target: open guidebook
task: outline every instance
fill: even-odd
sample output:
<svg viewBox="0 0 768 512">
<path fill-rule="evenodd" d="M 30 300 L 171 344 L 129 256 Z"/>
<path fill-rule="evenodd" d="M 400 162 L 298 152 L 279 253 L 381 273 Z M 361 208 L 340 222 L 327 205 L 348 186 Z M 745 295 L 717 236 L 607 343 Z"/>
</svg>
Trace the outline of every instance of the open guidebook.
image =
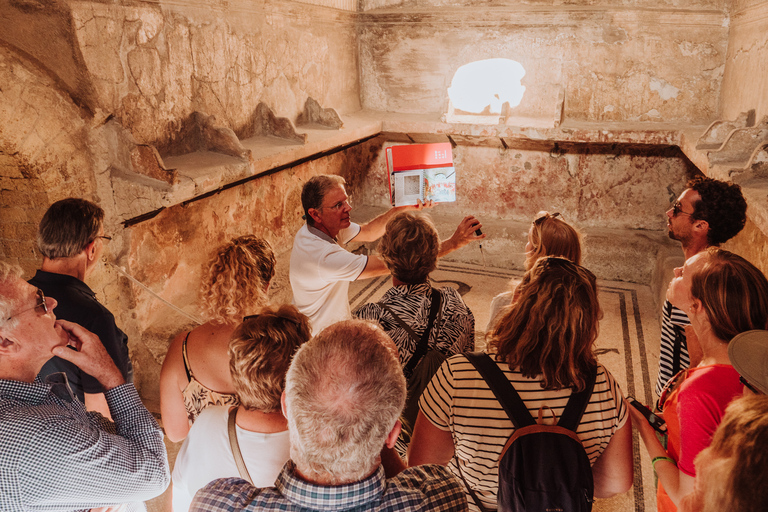
<svg viewBox="0 0 768 512">
<path fill-rule="evenodd" d="M 452 158 L 452 148 L 450 143 L 435 143 L 431 144 L 417 144 L 393 146 L 386 149 L 387 163 L 391 203 L 395 206 L 416 205 L 418 199 L 422 201 L 432 200 L 436 202 L 452 202 L 456 200 L 456 176 Z"/>
</svg>

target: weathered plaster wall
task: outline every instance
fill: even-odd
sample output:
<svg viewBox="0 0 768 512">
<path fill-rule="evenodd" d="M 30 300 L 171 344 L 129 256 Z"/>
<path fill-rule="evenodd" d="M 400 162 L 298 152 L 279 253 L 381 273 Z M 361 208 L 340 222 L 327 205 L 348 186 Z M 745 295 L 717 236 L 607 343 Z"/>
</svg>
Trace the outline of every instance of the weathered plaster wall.
<svg viewBox="0 0 768 512">
<path fill-rule="evenodd" d="M 663 214 L 674 197 L 681 192 L 687 175 L 693 168 L 677 149 L 582 148 L 554 153 L 537 151 L 458 146 L 452 150 L 457 174 L 457 202 L 439 205 L 440 211 L 451 214 L 472 213 L 483 217 L 528 223 L 539 210 L 560 211 L 568 221 L 586 228 L 597 228 L 664 231 L 666 224 Z M 384 206 L 388 203 L 386 163 L 382 155 L 368 171 L 367 186 L 361 189 L 364 203 Z"/>
<path fill-rule="evenodd" d="M 720 119 L 734 120 L 740 113 L 755 108 L 758 121 L 768 114 L 768 82 L 764 79 L 768 74 L 768 0 L 731 0 L 731 23 L 726 64 L 720 100 L 721 108 Z"/>
<path fill-rule="evenodd" d="M 146 2 L 110 3 L 95 1 L 30 2 L 0 6 L 0 22 L 9 29 L 0 34 L 0 39 L 31 56 L 77 104 L 89 111 L 114 115 L 139 142 L 164 144 L 194 110 L 216 115 L 220 122 L 234 129 L 244 126 L 260 101 L 267 103 L 277 114 L 295 119 L 308 96 L 341 111 L 359 110 L 357 63 L 353 12 L 289 1 L 247 1 L 221 2 L 206 0 L 199 2 Z"/>
<path fill-rule="evenodd" d="M 92 154 L 88 147 L 90 126 L 79 109 L 48 74 L 34 62 L 0 45 L 0 253 L 5 260 L 20 264 L 27 272 L 39 263 L 34 251 L 34 239 L 38 223 L 49 204 L 58 199 L 72 195 L 94 199 L 95 179 L 92 170 Z"/>
<path fill-rule="evenodd" d="M 553 120 L 560 92 L 565 96 L 564 118 L 598 121 L 644 121 L 706 123 L 716 116 L 719 91 L 725 61 L 728 21 L 724 1 L 680 2 L 635 2 L 627 0 L 620 5 L 594 2 L 506 2 L 447 2 L 366 2 L 359 29 L 362 99 L 365 108 L 412 113 L 445 113 L 448 104 L 446 91 L 457 68 L 472 61 L 498 57 L 516 60 L 527 70 L 523 82 L 527 89 L 521 104 L 510 112 L 515 116 Z"/>
</svg>

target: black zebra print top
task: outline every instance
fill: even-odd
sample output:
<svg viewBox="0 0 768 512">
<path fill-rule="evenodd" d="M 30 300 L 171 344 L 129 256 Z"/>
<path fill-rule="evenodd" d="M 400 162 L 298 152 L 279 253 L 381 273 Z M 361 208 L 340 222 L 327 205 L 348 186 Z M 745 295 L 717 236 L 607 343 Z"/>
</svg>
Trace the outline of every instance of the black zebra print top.
<svg viewBox="0 0 768 512">
<path fill-rule="evenodd" d="M 416 343 L 411 337 L 380 304 L 384 303 L 389 307 L 421 337 L 426 327 L 431 303 L 430 292 L 431 287 L 428 282 L 423 284 L 394 286 L 388 290 L 378 303 L 368 303 L 358 308 L 354 313 L 355 318 L 377 321 L 398 347 L 401 365 L 406 365 L 413 354 Z M 473 314 L 465 304 L 457 290 L 449 288 L 435 288 L 442 296 L 441 308 L 438 314 L 439 326 L 436 322 L 429 340 L 429 348 L 451 355 L 474 350 L 475 323 Z"/>
</svg>

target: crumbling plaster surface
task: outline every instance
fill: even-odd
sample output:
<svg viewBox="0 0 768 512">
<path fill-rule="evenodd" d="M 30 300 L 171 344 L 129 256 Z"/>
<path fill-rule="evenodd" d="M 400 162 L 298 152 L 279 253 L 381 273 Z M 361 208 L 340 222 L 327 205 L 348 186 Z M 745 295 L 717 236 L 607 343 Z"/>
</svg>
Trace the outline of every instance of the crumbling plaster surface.
<svg viewBox="0 0 768 512">
<path fill-rule="evenodd" d="M 340 5 L 331 8 L 290 1 L 262 1 L 140 2 L 61 1 L 50 3 L 31 1 L 24 4 L 6 3 L 0 6 L 0 21 L 25 25 L 33 30 L 5 31 L 0 39 L 32 56 L 72 97 L 74 102 L 89 111 L 115 115 L 140 143 L 154 143 L 160 147 L 169 140 L 182 121 L 198 110 L 218 117 L 219 121 L 234 129 L 244 126 L 260 101 L 267 104 L 279 115 L 295 119 L 309 96 L 344 113 L 360 109 L 353 11 L 344 10 L 345 2 L 329 1 Z"/>
<path fill-rule="evenodd" d="M 235 2 L 170 3 L 122 5 L 93 2 L 72 2 L 72 16 L 78 41 L 102 106 L 116 115 L 141 142 L 166 141 L 180 121 L 196 110 L 215 115 L 219 121 L 236 130 L 245 124 L 261 100 L 280 115 L 295 119 L 309 95 L 323 104 L 346 112 L 359 109 L 355 39 L 351 15 L 345 12 L 292 2 L 242 1 Z"/>
<path fill-rule="evenodd" d="M 720 119 L 734 120 L 742 112 L 755 108 L 757 121 L 768 115 L 768 83 L 765 79 L 768 73 L 768 0 L 733 0 L 731 10 L 731 25 L 727 56 L 727 60 L 720 99 L 721 109 Z"/>
<path fill-rule="evenodd" d="M 361 10 L 366 11 L 388 8 L 405 8 L 466 7 L 481 8 L 509 6 L 514 5 L 535 6 L 542 7 L 585 6 L 602 5 L 602 0 L 360 0 Z M 683 6 L 710 9 L 723 9 L 728 0 L 653 0 L 640 3 L 636 0 L 618 0 L 610 4 L 617 6 L 653 8 L 678 7 Z"/>
<path fill-rule="evenodd" d="M 682 7 L 665 4 L 650 7 L 643 3 L 627 2 L 622 6 L 588 3 L 549 6 L 503 2 L 465 2 L 456 7 L 442 7 L 442 2 L 407 3 L 408 9 L 383 9 L 362 13 L 359 29 L 362 99 L 364 108 L 412 113 L 445 112 L 448 106 L 447 89 L 458 67 L 477 60 L 501 57 L 516 60 L 527 70 L 521 83 L 527 88 L 521 104 L 510 112 L 517 117 L 554 119 L 560 91 L 565 97 L 564 118 L 603 121 L 638 121 L 706 123 L 718 114 L 718 98 L 725 60 L 729 21 L 722 2 L 704 2 Z"/>
<path fill-rule="evenodd" d="M 54 201 L 69 196 L 80 196 L 95 199 L 95 178 L 91 172 L 93 160 L 88 144 L 89 125 L 81 116 L 82 112 L 39 66 L 0 45 L 0 153 L 0 233 L 3 258 L 19 264 L 28 272 L 39 263 L 33 249 L 37 225 L 48 205 Z"/>
</svg>

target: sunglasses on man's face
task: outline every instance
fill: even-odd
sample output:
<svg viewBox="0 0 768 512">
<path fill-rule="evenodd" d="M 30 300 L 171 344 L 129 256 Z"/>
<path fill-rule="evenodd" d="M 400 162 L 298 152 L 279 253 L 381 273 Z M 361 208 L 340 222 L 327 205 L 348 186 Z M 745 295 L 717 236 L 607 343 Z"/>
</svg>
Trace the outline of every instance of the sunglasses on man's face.
<svg viewBox="0 0 768 512">
<path fill-rule="evenodd" d="M 682 206 L 680 202 L 676 201 L 672 206 L 671 211 L 672 209 L 673 216 L 677 216 L 678 214 L 682 214 L 687 215 L 692 217 L 693 213 L 689 213 L 682 210 Z"/>
</svg>

